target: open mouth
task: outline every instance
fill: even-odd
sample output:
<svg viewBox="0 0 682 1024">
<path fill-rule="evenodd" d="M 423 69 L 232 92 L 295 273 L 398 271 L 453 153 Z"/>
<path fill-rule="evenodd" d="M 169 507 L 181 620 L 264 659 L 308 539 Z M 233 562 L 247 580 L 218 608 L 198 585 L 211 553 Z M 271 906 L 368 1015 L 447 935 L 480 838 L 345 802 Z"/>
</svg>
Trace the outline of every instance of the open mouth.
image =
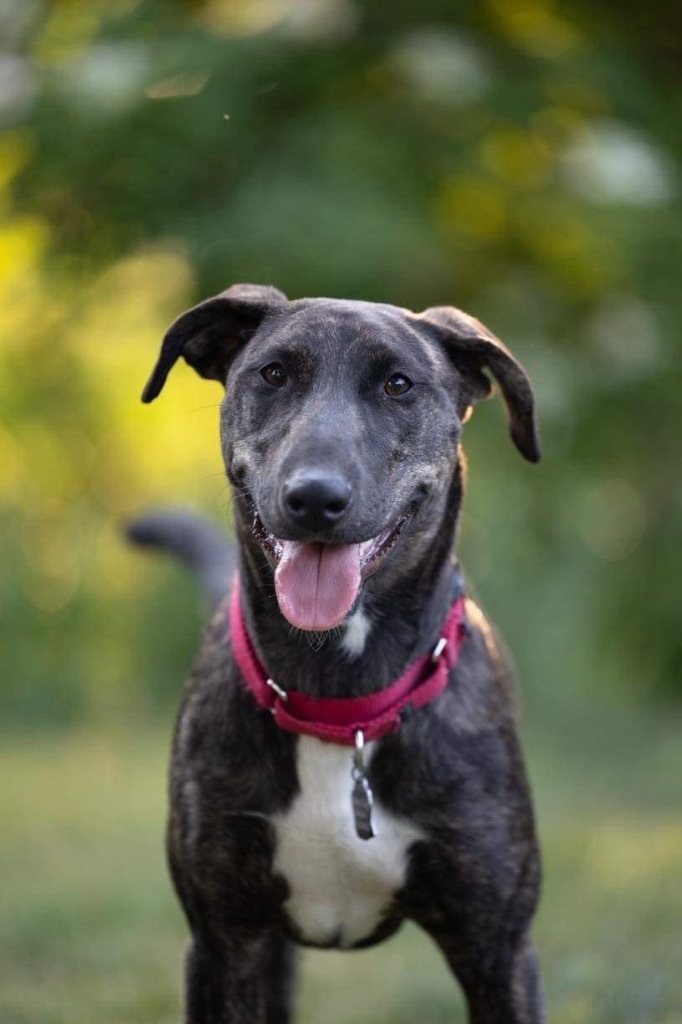
<svg viewBox="0 0 682 1024">
<path fill-rule="evenodd" d="M 350 613 L 356 601 L 363 582 L 376 571 L 382 561 L 393 548 L 412 515 L 412 508 L 402 512 L 388 528 L 378 535 L 363 542 L 351 544 L 339 544 L 280 540 L 267 530 L 257 512 L 254 512 L 253 533 L 263 549 L 274 569 L 276 595 L 281 612 L 290 623 L 300 629 L 321 632 L 338 626 Z"/>
</svg>

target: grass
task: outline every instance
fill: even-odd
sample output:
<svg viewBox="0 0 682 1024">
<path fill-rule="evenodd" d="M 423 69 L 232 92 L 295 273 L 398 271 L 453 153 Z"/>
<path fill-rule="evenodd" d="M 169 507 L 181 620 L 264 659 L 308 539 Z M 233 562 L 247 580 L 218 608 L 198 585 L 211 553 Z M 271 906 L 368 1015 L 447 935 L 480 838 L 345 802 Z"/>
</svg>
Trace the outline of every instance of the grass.
<svg viewBox="0 0 682 1024">
<path fill-rule="evenodd" d="M 154 731 L 126 735 L 82 732 L 65 736 L 6 740 L 0 753 L 0 1021 L 5 1024 L 164 1024 L 179 1021 L 181 958 L 187 932 L 167 879 L 163 853 L 167 735 Z M 546 731 L 530 723 L 528 744 L 546 866 L 545 893 L 535 932 L 548 996 L 549 1019 L 555 1024 L 682 1024 L 681 922 L 682 815 L 676 789 L 682 773 L 682 756 L 667 718 L 602 710 L 598 721 L 584 712 Z M 304 953 L 298 1019 L 301 1024 L 371 1021 L 375 1024 L 437 1024 L 464 1020 L 461 1000 L 434 946 L 408 926 L 394 940 L 371 951 L 356 954 Z"/>
</svg>

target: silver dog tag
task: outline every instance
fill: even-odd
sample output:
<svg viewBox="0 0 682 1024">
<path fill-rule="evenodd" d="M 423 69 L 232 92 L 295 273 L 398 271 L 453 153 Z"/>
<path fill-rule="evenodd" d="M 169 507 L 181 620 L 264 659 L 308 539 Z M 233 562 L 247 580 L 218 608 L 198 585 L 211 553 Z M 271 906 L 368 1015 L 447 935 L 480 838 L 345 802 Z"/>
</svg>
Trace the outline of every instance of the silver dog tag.
<svg viewBox="0 0 682 1024">
<path fill-rule="evenodd" d="M 364 737 L 362 731 L 357 731 L 355 738 L 355 749 L 351 772 L 353 783 L 351 796 L 356 832 L 359 838 L 363 840 L 369 840 L 375 836 L 375 832 L 372 819 L 372 813 L 374 801 L 372 791 L 365 773 L 363 757 L 364 743 Z"/>
<path fill-rule="evenodd" d="M 365 775 L 356 775 L 354 779 L 354 783 L 352 791 L 352 802 L 356 832 L 359 838 L 366 840 L 373 838 L 375 834 L 372 818 L 373 796 L 371 788 Z"/>
</svg>

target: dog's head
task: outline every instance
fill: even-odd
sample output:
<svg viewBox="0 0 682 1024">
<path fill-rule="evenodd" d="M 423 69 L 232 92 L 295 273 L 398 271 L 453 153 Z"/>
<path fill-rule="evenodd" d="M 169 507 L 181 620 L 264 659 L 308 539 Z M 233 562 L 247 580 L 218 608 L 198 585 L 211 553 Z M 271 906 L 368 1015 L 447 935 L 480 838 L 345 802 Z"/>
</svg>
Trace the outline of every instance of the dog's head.
<svg viewBox="0 0 682 1024">
<path fill-rule="evenodd" d="M 442 519 L 456 461 L 461 428 L 476 401 L 491 394 L 490 372 L 499 385 L 506 405 L 511 439 L 524 457 L 534 463 L 540 456 L 532 389 L 527 374 L 502 343 L 478 321 L 453 307 L 435 307 L 418 314 L 390 305 L 328 299 L 289 300 L 278 289 L 253 285 L 237 285 L 183 313 L 166 332 L 159 359 L 145 388 L 142 401 L 150 402 L 159 394 L 174 363 L 181 356 L 203 377 L 216 379 L 227 387 L 221 415 L 222 448 L 228 477 L 237 490 L 237 506 L 250 516 L 253 532 L 272 566 L 280 609 L 289 621 L 302 629 L 320 631 L 339 625 L 353 608 L 364 581 L 380 569 L 390 575 L 392 562 L 416 559 Z M 433 528 L 412 529 L 415 520 Z"/>
</svg>

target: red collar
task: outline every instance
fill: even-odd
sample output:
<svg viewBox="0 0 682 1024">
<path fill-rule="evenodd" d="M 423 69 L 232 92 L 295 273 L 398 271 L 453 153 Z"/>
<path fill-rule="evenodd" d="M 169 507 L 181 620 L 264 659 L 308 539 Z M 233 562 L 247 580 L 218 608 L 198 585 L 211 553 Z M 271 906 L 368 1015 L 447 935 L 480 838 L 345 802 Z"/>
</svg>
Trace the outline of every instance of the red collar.
<svg viewBox="0 0 682 1024">
<path fill-rule="evenodd" d="M 294 690 L 284 690 L 267 675 L 255 652 L 243 619 L 238 583 L 235 579 L 230 607 L 230 635 L 234 657 L 245 684 L 260 707 L 272 711 L 277 725 L 286 731 L 313 736 L 328 742 L 355 746 L 357 733 L 361 732 L 366 743 L 396 730 L 406 715 L 435 699 L 446 687 L 450 670 L 457 661 L 460 645 L 465 634 L 464 598 L 460 596 L 453 603 L 443 626 L 441 637 L 432 654 L 426 654 L 411 663 L 398 679 L 382 690 L 362 697 L 315 698 Z"/>
</svg>

